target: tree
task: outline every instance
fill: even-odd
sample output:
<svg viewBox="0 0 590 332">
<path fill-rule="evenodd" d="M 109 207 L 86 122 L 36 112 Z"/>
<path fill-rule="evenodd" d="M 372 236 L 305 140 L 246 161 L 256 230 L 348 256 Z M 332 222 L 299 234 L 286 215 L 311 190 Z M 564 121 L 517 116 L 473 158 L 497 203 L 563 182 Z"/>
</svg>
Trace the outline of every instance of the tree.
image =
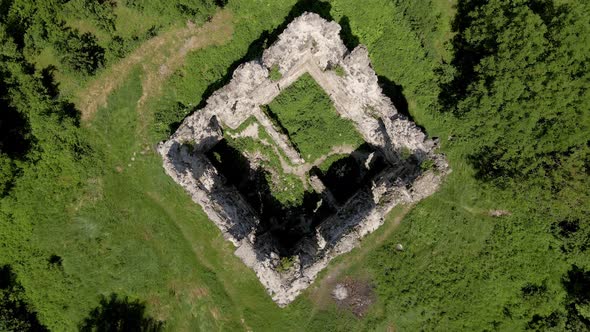
<svg viewBox="0 0 590 332">
<path fill-rule="evenodd" d="M 99 45 L 95 36 L 89 32 L 84 33 L 81 35 L 75 30 L 68 30 L 64 33 L 64 37 L 58 44 L 58 50 L 63 53 L 62 58 L 63 62 L 75 71 L 82 71 L 87 74 L 92 75 L 104 64 L 104 54 L 105 50 Z"/>
<path fill-rule="evenodd" d="M 583 18 L 589 6 L 576 3 L 555 7 L 551 1 L 535 1 L 523 0 L 513 1 L 495 0 L 485 4 L 475 1 L 466 1 L 471 12 L 463 14 L 470 18 L 467 23 L 463 22 L 455 42 L 455 80 L 444 89 L 443 101 L 461 121 L 461 134 L 472 143 L 473 152 L 469 156 L 480 178 L 502 185 L 525 180 L 529 185 L 532 181 L 547 189 L 556 187 L 556 178 L 565 171 L 562 166 L 577 151 L 581 151 L 590 141 L 590 96 L 587 85 L 590 75 L 587 64 L 590 60 L 590 22 Z M 579 165 L 583 167 L 571 171 L 581 173 L 586 165 Z"/>
</svg>

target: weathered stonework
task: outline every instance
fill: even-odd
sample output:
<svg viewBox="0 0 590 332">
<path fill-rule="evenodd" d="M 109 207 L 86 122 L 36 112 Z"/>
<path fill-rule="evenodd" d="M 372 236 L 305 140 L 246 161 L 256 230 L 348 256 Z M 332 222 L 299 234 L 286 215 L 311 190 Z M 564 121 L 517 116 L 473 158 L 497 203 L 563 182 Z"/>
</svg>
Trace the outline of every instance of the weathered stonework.
<svg viewBox="0 0 590 332">
<path fill-rule="evenodd" d="M 220 229 L 225 237 L 237 247 L 235 254 L 248 266 L 252 268 L 273 299 L 281 306 L 286 305 L 311 284 L 321 270 L 325 268 L 331 259 L 354 248 L 362 237 L 375 230 L 383 224 L 385 215 L 396 205 L 416 202 L 432 194 L 449 171 L 445 158 L 435 152 L 436 143 L 428 138 L 410 121 L 398 113 L 391 101 L 383 94 L 365 48 L 360 46 L 349 52 L 339 37 L 340 27 L 337 23 L 327 21 L 312 13 L 306 13 L 292 21 L 276 42 L 263 53 L 262 59 L 244 63 L 235 70 L 232 80 L 208 99 L 206 107 L 187 117 L 179 128 L 169 139 L 158 146 L 166 172 L 189 193 L 194 201 L 200 205 L 208 216 Z M 227 185 L 223 177 L 204 154 L 223 138 L 223 128 L 236 128 L 253 115 L 295 166 L 306 162 L 292 146 L 287 137 L 276 129 L 259 107 L 269 103 L 284 89 L 306 72 L 310 74 L 331 98 L 339 115 L 352 121 L 367 143 L 375 147 L 387 162 L 387 167 L 372 178 L 370 186 L 357 192 L 324 221 L 315 227 L 315 233 L 301 239 L 297 245 L 292 266 L 285 271 L 279 268 L 279 256 L 269 243 L 273 242 L 269 233 L 255 232 L 260 222 L 256 212 L 235 188 Z M 277 65 L 283 77 L 275 82 L 270 79 L 269 74 L 272 67 Z M 432 166 L 427 171 L 415 166 L 430 159 Z M 345 74 L 339 77 L 332 68 L 341 67 Z M 413 163 L 406 162 L 410 153 Z M 315 188 L 323 188 L 320 182 Z"/>
</svg>

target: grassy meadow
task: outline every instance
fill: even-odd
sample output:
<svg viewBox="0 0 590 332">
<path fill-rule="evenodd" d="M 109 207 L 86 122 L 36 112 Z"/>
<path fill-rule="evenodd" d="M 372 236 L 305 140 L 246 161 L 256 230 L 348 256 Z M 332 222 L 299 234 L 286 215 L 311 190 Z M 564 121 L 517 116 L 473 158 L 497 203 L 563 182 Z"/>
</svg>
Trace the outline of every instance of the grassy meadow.
<svg viewBox="0 0 590 332">
<path fill-rule="evenodd" d="M 55 331 L 72 331 L 105 320 L 101 314 L 121 307 L 129 310 L 129 316 L 142 318 L 144 328 L 155 321 L 168 331 L 398 331 L 583 330 L 589 326 L 590 257 L 587 253 L 587 169 L 587 118 L 581 110 L 557 114 L 548 111 L 581 105 L 583 83 L 569 88 L 574 96 L 560 104 L 521 102 L 550 94 L 537 89 L 557 89 L 562 85 L 544 84 L 532 74 L 509 66 L 513 63 L 534 73 L 556 70 L 545 77 L 558 79 L 561 66 L 551 62 L 542 68 L 523 64 L 536 55 L 539 63 L 567 57 L 571 62 L 563 77 L 580 78 L 588 52 L 567 49 L 589 45 L 570 36 L 587 28 L 583 23 L 584 4 L 569 3 L 560 11 L 523 1 L 515 6 L 504 1 L 364 0 L 303 1 L 239 0 L 204 2 L 123 1 L 106 9 L 90 2 L 40 3 L 33 8 L 21 0 L 5 5 L 11 10 L 0 19 L 2 48 L 0 103 L 7 110 L 22 110 L 28 123 L 24 136 L 32 146 L 26 158 L 7 156 L 0 151 L 0 277 L 8 265 L 15 277 L 10 287 L 0 278 L 0 330 L 27 330 L 27 319 Z M 239 63 L 256 58 L 293 17 L 309 9 L 340 24 L 347 47 L 365 44 L 383 89 L 400 111 L 414 120 L 429 136 L 438 138 L 453 170 L 437 193 L 415 205 L 394 208 L 382 227 L 365 238 L 352 252 L 334 259 L 311 287 L 286 308 L 279 308 L 267 294 L 252 271 L 233 255 L 234 248 L 183 190 L 165 174 L 155 146 L 166 137 L 215 90 L 226 84 Z M 305 158 L 315 159 L 335 145 L 360 143 L 353 129 L 341 133 L 345 126 L 327 112 L 312 112 L 329 107 L 320 92 L 305 77 L 270 105 Z M 361 318 L 334 302 L 329 291 L 344 278 L 365 280 L 374 288 L 375 302 Z M 578 125 L 568 125 L 575 137 L 549 140 L 541 147 L 510 150 L 524 141 L 535 142 L 554 134 L 565 113 Z M 479 79 L 466 88 L 456 81 L 470 75 Z M 104 57 L 86 59 L 88 52 L 102 48 Z M 75 57 L 82 57 L 88 66 L 77 70 Z M 525 170 L 528 177 L 511 176 L 514 168 Z M 340 157 L 336 154 L 319 167 L 323 169 Z M 498 218 L 490 215 L 495 209 L 509 212 Z M 519 127 L 514 124 L 533 119 L 539 121 Z M 534 52 L 548 48 L 550 57 Z M 517 156 L 535 156 L 521 163 Z M 517 82 L 534 82 L 525 89 Z M 547 118 L 532 111 L 546 110 Z M 543 168 L 530 160 L 544 160 Z M 523 71 L 528 77 L 510 77 Z M 448 93 L 455 104 L 441 97 Z M 81 46 L 63 41 L 80 40 Z M 525 22 L 536 29 L 519 27 Z M 27 31 L 17 29 L 25 21 Z M 511 145 L 502 139 L 515 138 Z M 64 32 L 54 36 L 51 29 Z"/>
</svg>

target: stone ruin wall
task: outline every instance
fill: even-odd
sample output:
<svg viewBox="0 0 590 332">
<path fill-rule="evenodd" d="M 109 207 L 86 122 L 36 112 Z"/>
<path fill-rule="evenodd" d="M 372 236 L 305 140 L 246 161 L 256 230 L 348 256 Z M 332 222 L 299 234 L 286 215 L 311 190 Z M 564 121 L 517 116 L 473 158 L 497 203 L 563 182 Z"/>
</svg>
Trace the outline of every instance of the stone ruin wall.
<svg viewBox="0 0 590 332">
<path fill-rule="evenodd" d="M 436 143 L 428 138 L 413 123 L 397 112 L 390 99 L 383 94 L 365 48 L 360 46 L 349 52 L 339 37 L 340 27 L 337 23 L 327 21 L 312 13 L 306 13 L 291 22 L 275 43 L 264 52 L 262 58 L 242 64 L 236 69 L 230 82 L 211 96 L 204 108 L 187 117 L 177 131 L 166 141 L 161 143 L 158 148 L 164 159 L 164 170 L 190 194 L 222 232 L 224 237 L 238 247 L 235 253 L 248 266 L 252 268 L 273 299 L 281 306 L 286 305 L 311 284 L 321 270 L 335 257 L 353 249 L 362 237 L 375 230 L 383 224 L 385 215 L 396 205 L 416 202 L 436 191 L 446 173 L 450 171 L 445 158 L 434 151 Z M 223 138 L 222 126 L 235 129 L 249 117 L 254 116 L 295 165 L 305 162 L 293 149 L 285 136 L 274 129 L 271 122 L 260 110 L 260 106 L 270 103 L 279 93 L 307 71 L 327 93 L 341 116 L 351 120 L 367 142 L 380 149 L 392 165 L 399 164 L 401 150 L 408 150 L 419 160 L 431 159 L 434 163 L 434 169 L 423 173 L 415 178 L 404 179 L 398 172 L 381 173 L 374 179 L 371 192 L 358 192 L 335 214 L 317 227 L 315 239 L 306 239 L 301 243 L 302 253 L 288 273 L 277 273 L 278 255 L 260 246 L 256 247 L 254 231 L 259 221 L 255 213 L 234 187 L 225 187 L 223 179 L 204 154 Z M 277 65 L 283 77 L 277 82 L 270 80 L 269 74 L 272 67 Z M 340 67 L 347 73 L 341 78 L 332 69 Z M 314 241 L 312 249 L 307 250 L 305 241 Z"/>
</svg>

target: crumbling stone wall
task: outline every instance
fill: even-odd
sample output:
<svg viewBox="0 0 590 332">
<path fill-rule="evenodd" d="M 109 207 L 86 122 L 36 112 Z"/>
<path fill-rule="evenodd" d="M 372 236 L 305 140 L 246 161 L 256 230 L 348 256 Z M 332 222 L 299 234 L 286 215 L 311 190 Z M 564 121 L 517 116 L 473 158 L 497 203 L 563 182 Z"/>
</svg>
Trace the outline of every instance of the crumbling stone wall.
<svg viewBox="0 0 590 332">
<path fill-rule="evenodd" d="M 235 254 L 248 266 L 252 268 L 273 299 L 281 306 L 288 304 L 310 284 L 331 259 L 354 248 L 360 239 L 383 224 L 385 215 L 396 205 L 415 202 L 433 194 L 449 170 L 445 157 L 435 152 L 436 142 L 430 140 L 410 121 L 400 114 L 379 87 L 377 77 L 371 66 L 366 48 L 360 46 L 349 52 L 339 37 L 340 27 L 337 23 L 327 21 L 312 13 L 305 13 L 291 22 L 276 42 L 264 52 L 261 59 L 245 63 L 236 69 L 230 82 L 211 96 L 204 108 L 187 117 L 170 139 L 160 144 L 158 150 L 163 157 L 165 171 L 189 193 L 194 201 L 200 205 L 208 216 L 220 229 L 225 237 L 237 247 Z M 373 178 L 371 188 L 357 192 L 331 216 L 316 227 L 315 234 L 300 240 L 293 266 L 287 271 L 279 271 L 280 258 L 270 245 L 270 234 L 255 234 L 260 219 L 236 189 L 225 184 L 223 178 L 204 155 L 223 138 L 223 126 L 235 129 L 249 117 L 254 116 L 294 165 L 306 162 L 292 146 L 287 137 L 275 129 L 260 107 L 271 102 L 279 93 L 307 71 L 327 93 L 341 116 L 352 121 L 367 142 L 381 151 L 390 166 Z M 427 159 L 432 160 L 435 167 L 424 172 L 414 166 Z M 283 77 L 277 82 L 270 79 L 269 74 L 272 67 L 277 65 Z M 415 163 L 408 163 L 402 156 L 402 151 L 410 152 Z M 340 66 L 346 74 L 340 77 L 332 69 Z"/>
</svg>

